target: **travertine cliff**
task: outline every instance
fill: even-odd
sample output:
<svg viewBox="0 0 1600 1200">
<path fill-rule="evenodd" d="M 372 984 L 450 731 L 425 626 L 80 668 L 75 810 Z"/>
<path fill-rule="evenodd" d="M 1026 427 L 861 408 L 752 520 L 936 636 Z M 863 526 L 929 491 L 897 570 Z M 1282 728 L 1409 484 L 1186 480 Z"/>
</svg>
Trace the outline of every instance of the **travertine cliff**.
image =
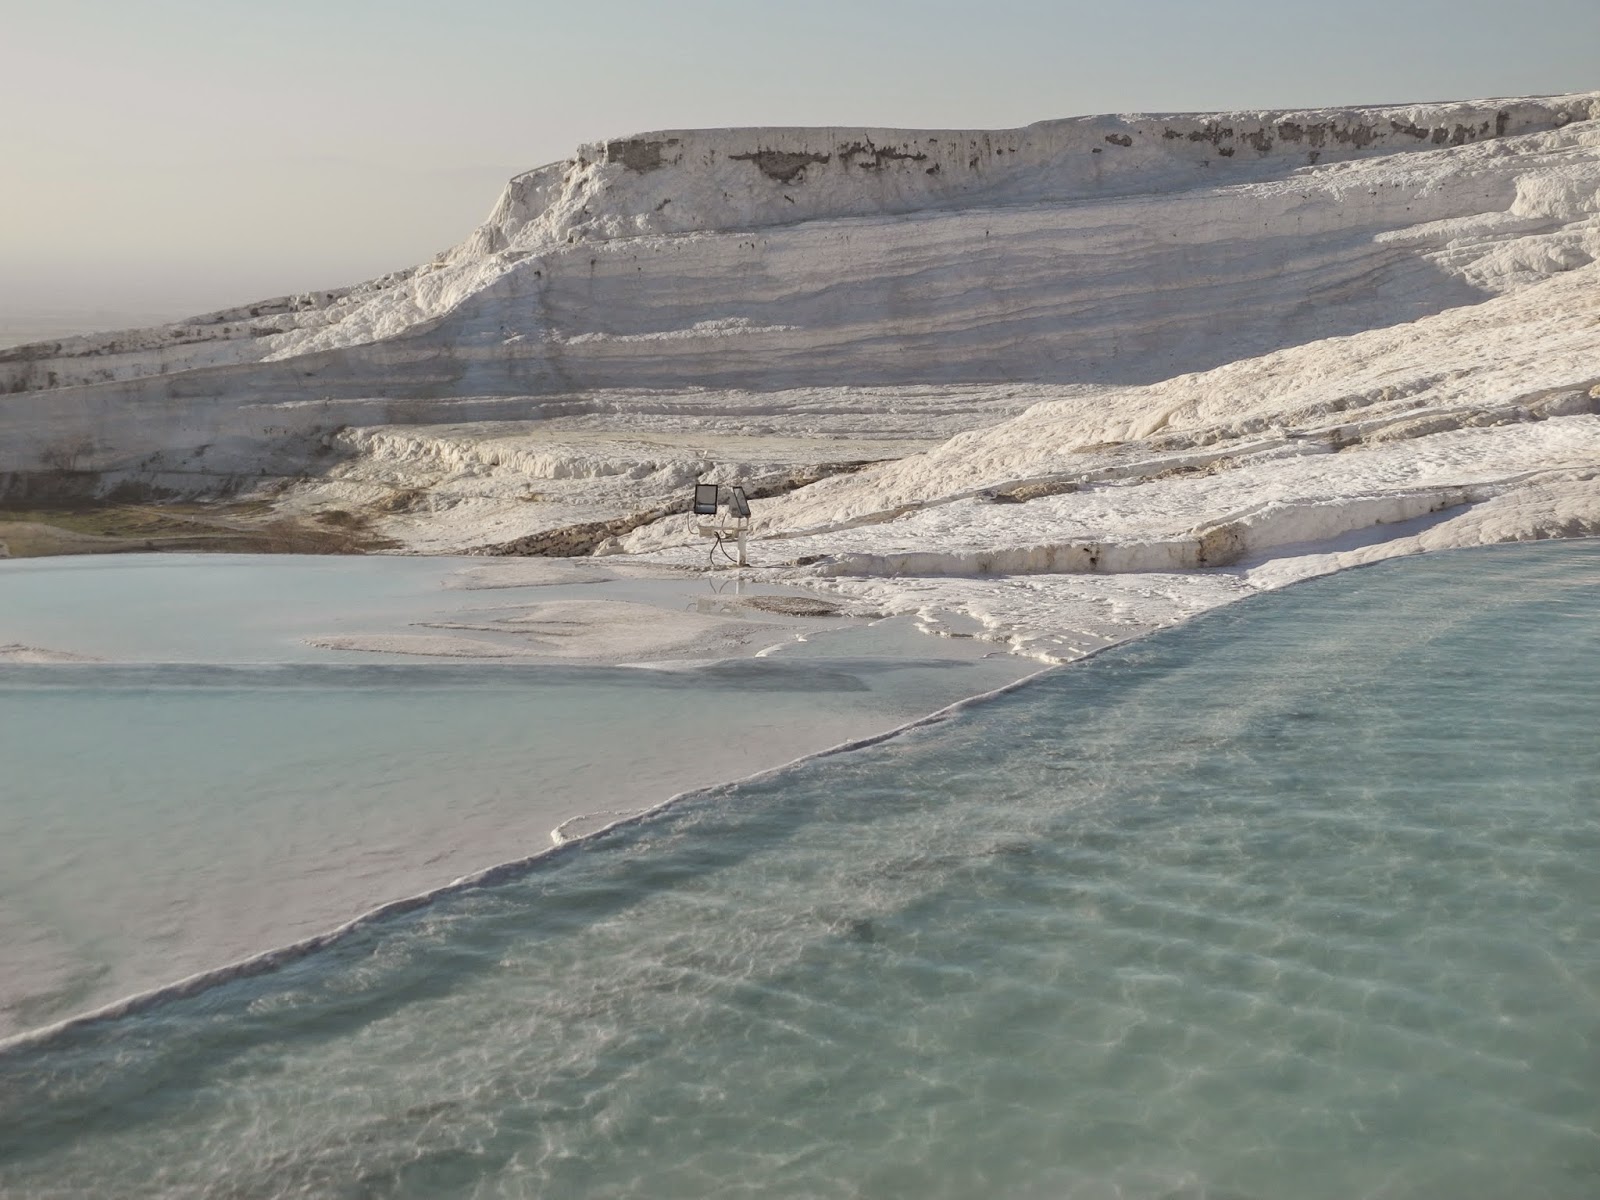
<svg viewBox="0 0 1600 1200">
<path fill-rule="evenodd" d="M 513 180 L 486 223 L 436 261 L 349 289 L 269 301 L 164 327 L 25 346 L 0 355 L 0 499 L 274 493 L 275 502 L 333 503 L 375 512 L 405 544 L 434 549 L 504 541 L 646 513 L 708 471 L 778 481 L 844 461 L 899 457 L 1045 401 L 1083 406 L 1072 428 L 1138 432 L 1151 386 L 1181 390 L 1188 374 L 1274 363 L 1249 400 L 1205 386 L 1206 403 L 1271 425 L 1278 395 L 1335 386 L 1352 338 L 1392 329 L 1423 330 L 1390 365 L 1403 394 L 1426 396 L 1453 370 L 1473 310 L 1499 298 L 1523 378 L 1482 401 L 1503 407 L 1542 389 L 1589 386 L 1567 342 L 1545 354 L 1538 340 L 1572 324 L 1584 290 L 1562 281 L 1600 258 L 1600 94 L 1349 110 L 1078 118 L 1005 131 L 786 129 L 671 131 L 603 142 Z M 1007 444 L 1011 466 L 980 479 L 967 449 L 939 471 L 822 486 L 794 518 L 826 525 L 928 500 L 948 480 L 976 488 L 1023 478 L 1023 449 Z M 1056 461 L 1028 468 L 1054 478 Z"/>
</svg>

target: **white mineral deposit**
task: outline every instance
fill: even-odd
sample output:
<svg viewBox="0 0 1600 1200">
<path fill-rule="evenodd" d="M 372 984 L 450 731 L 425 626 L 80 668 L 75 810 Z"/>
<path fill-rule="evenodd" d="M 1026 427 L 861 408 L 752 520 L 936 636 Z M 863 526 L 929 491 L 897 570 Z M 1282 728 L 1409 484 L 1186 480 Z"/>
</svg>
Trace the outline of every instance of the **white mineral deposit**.
<svg viewBox="0 0 1600 1200">
<path fill-rule="evenodd" d="M 169 325 L 23 346 L 0 355 L 0 492 L 16 497 L 256 497 L 287 516 L 350 511 L 410 551 L 625 557 L 702 567 L 706 549 L 681 512 L 694 480 L 743 481 L 758 498 L 752 556 L 759 570 L 1054 662 L 1255 591 L 1381 557 L 1460 545 L 1600 533 L 1600 266 L 1600 94 L 1379 108 L 1073 118 L 1000 131 L 776 128 L 664 131 L 580 147 L 572 158 L 516 176 L 481 227 L 430 263 L 344 290 L 278 298 Z"/>
<path fill-rule="evenodd" d="M 484 222 L 430 262 L 351 287 L 280 297 L 168 324 L 0 349 L 0 762 L 0 1195 L 931 1195 L 1403 1197 L 1594 1194 L 1594 808 L 1595 542 L 1433 556 L 1336 577 L 1098 654 L 1251 596 L 1382 560 L 1499 543 L 1600 536 L 1600 93 L 1375 107 L 1080 117 L 1012 129 L 754 128 L 665 130 L 600 142 L 512 179 Z"/>
</svg>

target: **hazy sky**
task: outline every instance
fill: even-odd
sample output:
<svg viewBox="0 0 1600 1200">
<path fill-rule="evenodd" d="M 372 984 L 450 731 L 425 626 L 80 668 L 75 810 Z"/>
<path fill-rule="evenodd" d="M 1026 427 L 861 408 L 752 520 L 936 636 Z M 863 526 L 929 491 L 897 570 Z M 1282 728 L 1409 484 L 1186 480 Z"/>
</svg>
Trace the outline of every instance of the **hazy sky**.
<svg viewBox="0 0 1600 1200">
<path fill-rule="evenodd" d="M 0 0 L 0 314 L 36 308 L 187 312 L 361 279 L 420 261 L 462 238 L 487 212 L 509 174 L 566 156 L 578 143 L 649 129 L 690 126 L 813 124 L 998 127 L 1084 113 L 1330 105 L 1600 90 L 1600 0 L 1276 0 L 790 0 L 559 0 Z"/>
</svg>

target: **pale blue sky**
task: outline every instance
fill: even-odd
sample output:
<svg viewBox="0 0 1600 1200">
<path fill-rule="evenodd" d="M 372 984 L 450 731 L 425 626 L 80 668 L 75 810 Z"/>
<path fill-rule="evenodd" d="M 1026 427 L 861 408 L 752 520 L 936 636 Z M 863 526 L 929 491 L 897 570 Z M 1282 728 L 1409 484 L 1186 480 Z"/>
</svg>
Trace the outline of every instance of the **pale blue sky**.
<svg viewBox="0 0 1600 1200">
<path fill-rule="evenodd" d="M 661 127 L 768 124 L 847 124 L 996 127 L 1082 113 L 1335 105 L 1600 90 L 1600 0 L 1341 0 L 1335 3 L 1157 0 L 1133 3 L 1027 0 L 821 0 L 786 4 L 721 0 L 449 0 L 0 0 L 0 314 L 33 306 L 187 311 L 353 281 L 422 260 L 459 239 L 486 213 L 510 173 L 565 156 L 580 142 Z"/>
</svg>

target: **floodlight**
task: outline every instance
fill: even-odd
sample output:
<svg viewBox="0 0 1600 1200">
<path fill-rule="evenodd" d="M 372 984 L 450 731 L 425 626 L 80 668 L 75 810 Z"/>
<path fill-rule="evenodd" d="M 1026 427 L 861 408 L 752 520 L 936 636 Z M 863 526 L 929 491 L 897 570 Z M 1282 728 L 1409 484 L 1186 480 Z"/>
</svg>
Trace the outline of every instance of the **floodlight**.
<svg viewBox="0 0 1600 1200">
<path fill-rule="evenodd" d="M 692 510 L 695 515 L 704 515 L 715 516 L 718 511 L 718 484 L 696 484 Z"/>
<path fill-rule="evenodd" d="M 731 486 L 730 490 L 729 507 L 733 515 L 737 518 L 748 518 L 752 515 L 744 490 L 741 486 Z"/>
</svg>

